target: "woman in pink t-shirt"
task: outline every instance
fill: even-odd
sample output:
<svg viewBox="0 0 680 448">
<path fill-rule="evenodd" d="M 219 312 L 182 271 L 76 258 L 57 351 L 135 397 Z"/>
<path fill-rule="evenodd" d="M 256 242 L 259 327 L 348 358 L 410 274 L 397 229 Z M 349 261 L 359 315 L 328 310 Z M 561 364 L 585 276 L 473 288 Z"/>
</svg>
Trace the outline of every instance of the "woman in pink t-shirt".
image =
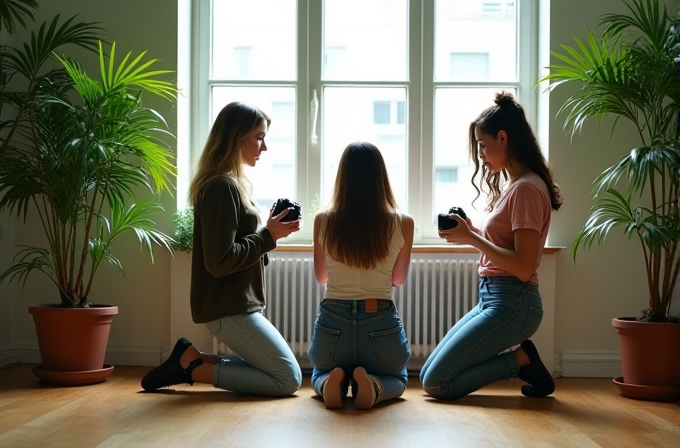
<svg viewBox="0 0 680 448">
<path fill-rule="evenodd" d="M 488 193 L 488 215 L 481 229 L 474 227 L 470 221 L 454 214 L 449 215 L 457 224 L 453 229 L 440 231 L 439 235 L 448 242 L 471 245 L 480 251 L 479 303 L 450 329 L 423 366 L 420 377 L 424 390 L 433 397 L 441 399 L 458 399 L 492 382 L 518 377 L 527 383 L 520 390 L 527 397 L 544 397 L 554 392 L 554 384 L 551 374 L 542 363 L 535 345 L 529 339 L 539 327 L 543 314 L 537 274 L 549 227 L 552 210 L 558 210 L 562 202 L 560 192 L 522 108 L 509 93 L 497 93 L 494 106 L 485 110 L 470 126 L 470 154 L 475 164 L 473 183 L 479 195 L 483 190 Z M 518 345 L 517 350 L 508 350 Z"/>
</svg>

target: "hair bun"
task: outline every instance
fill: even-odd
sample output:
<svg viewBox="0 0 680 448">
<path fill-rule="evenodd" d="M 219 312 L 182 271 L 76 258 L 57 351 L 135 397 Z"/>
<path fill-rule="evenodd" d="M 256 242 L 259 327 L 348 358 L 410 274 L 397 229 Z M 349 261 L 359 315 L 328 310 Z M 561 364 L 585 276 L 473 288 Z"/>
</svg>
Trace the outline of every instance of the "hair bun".
<svg viewBox="0 0 680 448">
<path fill-rule="evenodd" d="M 502 107 L 509 107 L 507 106 L 517 107 L 517 102 L 512 94 L 504 91 L 496 93 L 494 102 L 497 106 Z"/>
</svg>

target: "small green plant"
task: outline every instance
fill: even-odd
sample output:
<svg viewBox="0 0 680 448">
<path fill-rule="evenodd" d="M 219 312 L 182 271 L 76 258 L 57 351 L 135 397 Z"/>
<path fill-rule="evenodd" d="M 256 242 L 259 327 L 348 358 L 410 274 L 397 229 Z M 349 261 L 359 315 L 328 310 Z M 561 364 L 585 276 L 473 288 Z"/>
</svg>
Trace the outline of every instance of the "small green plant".
<svg viewBox="0 0 680 448">
<path fill-rule="evenodd" d="M 193 209 L 191 208 L 181 210 L 177 210 L 173 216 L 173 221 L 175 229 L 173 249 L 184 252 L 189 253 L 192 251 L 193 236 L 194 216 Z"/>
</svg>

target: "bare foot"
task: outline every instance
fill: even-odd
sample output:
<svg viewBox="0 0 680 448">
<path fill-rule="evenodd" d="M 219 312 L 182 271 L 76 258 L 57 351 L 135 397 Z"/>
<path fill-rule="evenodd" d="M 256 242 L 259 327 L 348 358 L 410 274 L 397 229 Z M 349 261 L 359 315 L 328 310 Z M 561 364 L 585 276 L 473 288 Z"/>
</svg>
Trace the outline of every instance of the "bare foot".
<svg viewBox="0 0 680 448">
<path fill-rule="evenodd" d="M 326 408 L 329 409 L 337 409 L 341 408 L 343 404 L 342 401 L 343 395 L 341 389 L 342 382 L 345 376 L 343 369 L 339 367 L 335 367 L 330 373 L 329 377 L 328 377 L 324 386 L 324 392 L 323 396 Z"/>
<path fill-rule="evenodd" d="M 355 399 L 355 405 L 357 409 L 366 410 L 371 408 L 375 402 L 376 397 L 374 388 L 372 382 L 369 378 L 365 369 L 360 366 L 355 369 L 353 373 L 353 377 L 357 385 L 357 391 Z"/>
</svg>

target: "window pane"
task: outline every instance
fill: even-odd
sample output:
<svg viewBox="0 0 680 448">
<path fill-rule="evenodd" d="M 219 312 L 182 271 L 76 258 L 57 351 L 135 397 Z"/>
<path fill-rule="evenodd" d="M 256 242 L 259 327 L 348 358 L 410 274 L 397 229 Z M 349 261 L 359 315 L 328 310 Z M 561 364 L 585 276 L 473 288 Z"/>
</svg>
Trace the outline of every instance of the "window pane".
<svg viewBox="0 0 680 448">
<path fill-rule="evenodd" d="M 324 50 L 323 67 L 323 78 L 329 80 L 407 80 L 408 16 L 408 0 L 325 0 L 324 5 L 324 15 L 323 46 Z"/>
<path fill-rule="evenodd" d="M 374 104 L 374 118 L 373 120 L 374 124 L 390 124 L 390 109 L 391 109 L 389 101 L 376 101 L 372 104 Z"/>
<path fill-rule="evenodd" d="M 266 222 L 269 210 L 276 199 L 286 197 L 297 202 L 296 193 L 295 109 L 295 89 L 279 87 L 214 87 L 212 91 L 212 108 L 211 123 L 223 107 L 233 101 L 241 101 L 259 108 L 269 116 L 272 121 L 265 140 L 268 149 L 260 155 L 260 159 L 254 168 L 246 167 L 247 175 L 253 186 L 253 195 L 260 210 L 262 219 Z"/>
<path fill-rule="evenodd" d="M 212 59 L 212 77 L 218 79 L 276 80 L 291 80 L 296 78 L 296 0 L 213 0 L 212 29 L 213 34 Z"/>
<path fill-rule="evenodd" d="M 450 0 L 436 0 L 435 33 L 435 80 L 440 81 L 467 81 L 494 80 L 513 81 L 517 80 L 517 41 L 516 37 L 517 23 L 516 1 Z"/>
<path fill-rule="evenodd" d="M 477 201 L 472 205 L 476 192 L 469 182 L 474 171 L 474 165 L 469 156 L 469 127 L 471 122 L 476 119 L 483 110 L 493 105 L 494 94 L 498 91 L 505 90 L 517 95 L 513 89 L 470 88 L 440 88 L 435 90 L 435 128 L 434 207 L 435 213 L 446 213 L 451 206 L 461 206 L 477 226 L 485 215 L 486 197 L 483 192 Z"/>
<path fill-rule="evenodd" d="M 347 145 L 356 141 L 367 141 L 378 147 L 385 161 L 394 195 L 401 209 L 406 210 L 406 124 L 398 122 L 398 104 L 406 102 L 406 88 L 332 88 L 328 87 L 324 89 L 322 160 L 323 172 L 321 205 L 325 206 L 331 198 L 340 157 Z M 376 121 L 376 108 L 378 104 L 389 107 L 389 122 Z"/>
</svg>

